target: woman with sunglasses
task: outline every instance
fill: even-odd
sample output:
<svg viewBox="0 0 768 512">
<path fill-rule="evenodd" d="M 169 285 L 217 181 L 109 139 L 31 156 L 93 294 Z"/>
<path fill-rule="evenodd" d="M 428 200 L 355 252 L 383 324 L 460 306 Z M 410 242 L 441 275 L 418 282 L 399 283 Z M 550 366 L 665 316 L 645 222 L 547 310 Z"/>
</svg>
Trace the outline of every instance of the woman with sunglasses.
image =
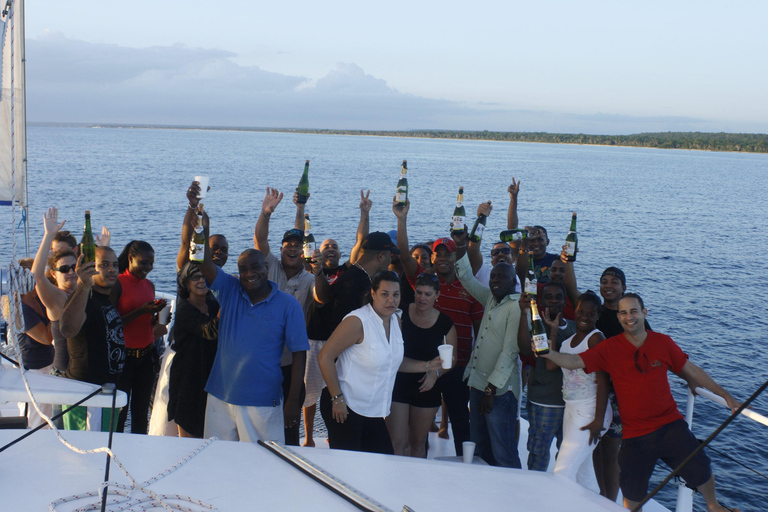
<svg viewBox="0 0 768 512">
<path fill-rule="evenodd" d="M 209 289 L 197 263 L 189 261 L 179 273 L 178 280 L 179 300 L 174 327 L 174 339 L 173 346 L 175 353 L 170 372 L 169 381 L 168 419 L 177 422 L 179 437 L 203 437 L 207 394 L 204 389 L 216 355 L 219 324 L 218 312 L 220 306 Z"/>
<path fill-rule="evenodd" d="M 369 303 L 346 316 L 326 342 L 318 356 L 319 365 L 327 386 L 321 394 L 321 413 L 328 429 L 330 448 L 393 454 L 393 448 L 384 418 L 389 415 L 395 378 L 398 371 L 413 373 L 429 373 L 440 367 L 441 361 L 439 357 L 427 362 L 403 357 L 404 349 L 399 317 L 400 283 L 398 275 L 390 271 L 380 271 L 371 279 L 371 297 Z"/>
<path fill-rule="evenodd" d="M 442 400 L 440 391 L 435 385 L 443 370 L 438 368 L 424 375 L 398 371 L 396 378 L 393 393 L 391 412 L 386 421 L 396 455 L 426 458 L 426 441 L 435 416 Z M 404 342 L 404 356 L 414 360 L 427 362 L 438 356 L 438 346 L 444 343 L 452 344 L 455 361 L 456 330 L 451 319 L 445 314 L 435 309 L 434 305 L 439 295 L 439 282 L 436 275 L 428 273 L 423 273 L 418 275 L 415 281 L 415 302 L 402 310 L 402 330 Z"/>
<path fill-rule="evenodd" d="M 565 403 L 563 422 L 563 438 L 554 469 L 555 473 L 566 477 L 599 494 L 599 488 L 593 465 L 592 451 L 601 438 L 601 431 L 608 429 L 613 414 L 608 406 L 608 375 L 602 371 L 586 374 L 583 369 L 570 370 L 563 367 L 563 396 Z M 595 346 L 605 339 L 603 333 L 595 327 L 601 305 L 600 298 L 594 293 L 589 291 L 580 295 L 576 304 L 575 317 L 577 332 L 562 343 L 559 353 L 579 354 Z M 543 318 L 551 330 L 550 339 L 555 339 L 560 319 L 560 314 L 553 322 L 546 313 Z M 553 370 L 558 367 L 547 359 L 547 368 Z"/>
<path fill-rule="evenodd" d="M 117 299 L 117 309 L 123 319 L 126 357 L 124 369 L 118 380 L 118 389 L 126 392 L 130 404 L 131 418 L 131 433 L 147 434 L 149 406 L 156 376 L 155 364 L 159 364 L 157 351 L 154 344 L 155 339 L 164 334 L 164 325 L 156 331 L 156 314 L 165 307 L 165 301 L 155 301 L 154 285 L 146 277 L 153 270 L 154 260 L 154 250 L 148 242 L 134 240 L 128 243 L 118 257 L 118 284 L 113 291 Z M 128 407 L 124 407 L 119 414 L 117 430 L 123 433 L 128 413 Z"/>
</svg>

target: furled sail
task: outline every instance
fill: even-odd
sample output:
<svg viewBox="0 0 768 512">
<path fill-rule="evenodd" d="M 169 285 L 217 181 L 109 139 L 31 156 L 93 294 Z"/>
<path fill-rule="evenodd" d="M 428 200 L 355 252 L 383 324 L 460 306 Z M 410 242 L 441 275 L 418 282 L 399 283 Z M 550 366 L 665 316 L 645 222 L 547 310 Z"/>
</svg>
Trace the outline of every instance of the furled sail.
<svg viewBox="0 0 768 512">
<path fill-rule="evenodd" d="M 20 0 L 8 0 L 3 7 L 2 26 L 2 72 L 2 89 L 0 93 L 0 205 L 9 205 L 13 202 L 22 208 L 26 207 L 26 174 L 27 160 L 26 149 L 24 67 L 24 32 L 23 7 Z M 15 184 L 12 182 L 15 174 Z"/>
</svg>

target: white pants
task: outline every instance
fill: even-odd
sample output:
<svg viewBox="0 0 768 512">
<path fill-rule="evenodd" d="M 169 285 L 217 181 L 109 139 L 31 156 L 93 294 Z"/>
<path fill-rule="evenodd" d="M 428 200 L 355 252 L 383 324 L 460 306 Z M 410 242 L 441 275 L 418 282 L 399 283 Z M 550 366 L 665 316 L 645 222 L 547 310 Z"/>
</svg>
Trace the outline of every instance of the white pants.
<svg viewBox="0 0 768 512">
<path fill-rule="evenodd" d="M 284 420 L 282 403 L 276 407 L 268 406 L 259 407 L 255 406 L 238 406 L 224 402 L 209 393 L 207 399 L 204 432 L 205 438 L 216 437 L 222 440 L 254 442 L 260 439 L 275 441 L 284 445 Z"/>
<path fill-rule="evenodd" d="M 574 401 L 566 401 L 563 422 L 563 440 L 556 461 L 554 472 L 575 481 L 590 490 L 599 493 L 599 488 L 593 466 L 592 453 L 596 445 L 589 445 L 590 430 L 579 430 L 594 420 L 595 416 L 596 399 Z M 611 407 L 607 405 L 604 417 L 603 426 L 607 429 L 611 422 L 612 416 Z"/>
<path fill-rule="evenodd" d="M 40 415 L 37 412 L 33 404 L 30 401 L 27 416 L 28 429 L 32 429 L 42 425 L 47 425 L 43 428 L 50 428 Z M 38 401 L 38 406 L 43 414 L 50 418 L 53 414 L 53 405 L 40 403 Z M 28 371 L 45 375 L 50 375 L 50 371 L 53 365 L 49 365 L 43 368 L 28 370 Z M 20 415 L 24 415 L 27 402 L 18 402 L 18 406 Z"/>
<path fill-rule="evenodd" d="M 318 355 L 326 341 L 316 340 L 309 340 L 310 345 L 310 349 L 307 354 L 304 380 L 306 392 L 303 407 L 309 407 L 316 404 L 320 397 L 325 384 L 319 366 Z"/>
</svg>

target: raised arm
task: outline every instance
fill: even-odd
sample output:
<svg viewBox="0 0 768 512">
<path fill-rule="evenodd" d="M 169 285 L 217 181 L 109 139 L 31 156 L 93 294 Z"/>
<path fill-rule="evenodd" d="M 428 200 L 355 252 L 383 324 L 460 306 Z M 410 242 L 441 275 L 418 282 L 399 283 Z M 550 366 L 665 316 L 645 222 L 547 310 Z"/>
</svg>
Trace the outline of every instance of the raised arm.
<svg viewBox="0 0 768 512">
<path fill-rule="evenodd" d="M 67 296 L 63 291 L 49 281 L 45 275 L 47 256 L 53 239 L 55 235 L 65 224 L 66 220 L 58 224 L 57 211 L 56 207 L 50 207 L 44 215 L 44 235 L 32 266 L 32 272 L 35 278 L 35 288 L 41 301 L 46 308 L 48 316 L 50 320 L 58 320 L 65 304 Z"/>
<path fill-rule="evenodd" d="M 481 253 L 481 243 L 477 243 L 470 241 L 467 237 L 468 244 L 467 251 L 471 265 L 473 274 L 474 276 L 479 271 L 483 263 L 483 257 Z M 490 202 L 486 202 L 479 205 L 477 211 L 477 216 L 483 215 L 489 217 L 492 210 L 492 206 Z M 463 233 L 467 233 L 466 228 Z"/>
<path fill-rule="evenodd" d="M 724 399 L 733 412 L 741 406 L 741 402 L 737 401 L 733 396 L 709 376 L 707 372 L 690 361 L 687 361 L 678 375 L 686 381 L 691 389 L 695 389 L 695 387 L 702 387 L 714 393 Z"/>
<path fill-rule="evenodd" d="M 572 304 L 576 304 L 577 300 L 581 293 L 578 289 L 573 261 L 568 261 L 568 257 L 565 250 L 567 248 L 563 245 L 560 258 L 565 264 L 565 287 L 568 298 Z"/>
<path fill-rule="evenodd" d="M 327 304 L 333 300 L 333 296 L 330 284 L 322 271 L 323 266 L 325 262 L 321 252 L 316 249 L 314 250 L 310 264 L 312 273 L 315 275 L 314 300 L 320 304 Z"/>
<path fill-rule="evenodd" d="M 372 206 L 372 202 L 369 198 L 370 190 L 368 190 L 364 193 L 362 188 L 360 192 L 361 197 L 360 206 L 360 220 L 357 231 L 356 241 L 350 252 L 349 264 L 353 264 L 358 260 L 360 251 L 362 246 L 362 242 L 364 237 L 369 234 L 369 214 Z"/>
<path fill-rule="evenodd" d="M 101 231 L 101 235 L 96 235 L 96 239 L 95 241 L 97 246 L 109 247 L 111 240 L 111 231 L 106 227 L 108 226 L 103 226 Z"/>
<path fill-rule="evenodd" d="M 507 229 L 517 229 L 518 225 L 517 202 L 521 181 L 515 181 L 514 176 L 512 179 L 512 184 L 507 188 L 510 198 L 507 220 Z"/>
<path fill-rule="evenodd" d="M 530 355 L 533 353 L 531 345 L 532 341 L 532 337 L 530 331 L 530 327 L 528 324 L 528 318 L 530 315 L 530 297 L 526 294 L 522 294 L 519 300 L 520 314 L 520 320 L 518 328 L 518 343 L 519 353 L 522 355 Z"/>
<path fill-rule="evenodd" d="M 255 227 L 254 236 L 254 248 L 262 252 L 265 258 L 269 255 L 270 249 L 268 241 L 269 227 L 269 221 L 277 206 L 283 200 L 283 194 L 276 189 L 268 187 L 265 197 L 262 203 L 262 208 Z M 302 232 L 303 230 L 303 213 L 302 215 Z"/>
<path fill-rule="evenodd" d="M 78 257 L 76 272 L 78 276 L 78 283 L 77 287 L 65 304 L 61 314 L 59 326 L 60 332 L 65 338 L 70 338 L 76 335 L 80 330 L 86 319 L 86 305 L 91 293 L 93 284 L 93 276 L 97 274 L 94 261 L 85 262 L 82 254 Z"/>
<path fill-rule="evenodd" d="M 397 237 L 397 244 L 400 251 L 399 258 L 407 277 L 413 277 L 418 270 L 418 264 L 411 254 L 410 251 L 407 229 L 407 217 L 410 206 L 410 202 L 407 198 L 405 206 L 401 206 L 400 204 L 393 200 L 393 211 L 398 220 Z"/>
<path fill-rule="evenodd" d="M 305 224 L 305 220 L 304 216 L 306 203 L 298 203 L 298 192 L 296 191 L 293 196 L 293 201 L 296 206 L 296 215 L 294 223 L 294 228 L 299 230 L 304 231 Z M 306 197 L 309 198 L 309 195 Z"/>
<path fill-rule="evenodd" d="M 480 283 L 472 273 L 468 258 L 464 256 L 457 260 L 455 265 L 457 275 L 462 285 L 476 300 L 483 304 L 491 297 L 491 292 L 489 288 Z M 458 257 L 458 248 L 457 250 L 457 259 Z"/>
<path fill-rule="evenodd" d="M 188 189 L 186 195 L 188 202 L 188 207 L 186 211 L 182 227 L 180 247 L 177 256 L 177 268 L 181 269 L 189 260 L 190 243 L 192 238 L 197 221 L 196 209 L 199 203 L 198 195 L 200 191 L 199 182 L 193 181 L 191 185 Z"/>
</svg>

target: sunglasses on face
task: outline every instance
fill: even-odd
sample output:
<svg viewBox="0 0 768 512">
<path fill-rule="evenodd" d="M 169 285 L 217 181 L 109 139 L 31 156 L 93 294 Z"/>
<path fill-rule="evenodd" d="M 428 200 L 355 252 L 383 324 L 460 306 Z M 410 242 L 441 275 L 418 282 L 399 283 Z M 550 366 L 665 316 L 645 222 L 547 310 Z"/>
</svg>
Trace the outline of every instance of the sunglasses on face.
<svg viewBox="0 0 768 512">
<path fill-rule="evenodd" d="M 74 264 L 72 265 L 62 265 L 59 267 L 54 269 L 54 271 L 65 274 L 69 273 L 70 271 L 75 272 L 76 265 Z"/>
<path fill-rule="evenodd" d="M 507 255 L 511 254 L 511 248 L 499 248 L 497 249 L 492 249 L 491 251 L 491 255 L 494 256 L 501 254 Z"/>
</svg>

